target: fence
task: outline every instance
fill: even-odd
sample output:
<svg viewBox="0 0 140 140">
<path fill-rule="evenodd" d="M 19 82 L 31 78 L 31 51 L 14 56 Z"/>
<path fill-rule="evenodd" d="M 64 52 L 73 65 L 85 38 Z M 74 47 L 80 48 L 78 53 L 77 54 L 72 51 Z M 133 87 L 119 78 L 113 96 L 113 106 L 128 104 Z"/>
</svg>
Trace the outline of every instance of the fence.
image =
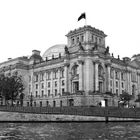
<svg viewBox="0 0 140 140">
<path fill-rule="evenodd" d="M 0 106 L 0 111 L 14 112 L 27 113 L 45 114 L 56 114 L 73 115 L 90 116 L 110 117 L 125 118 L 140 118 L 140 108 L 127 108 L 109 107 L 77 107 L 22 107 L 16 106 L 18 107 L 6 106 Z"/>
</svg>

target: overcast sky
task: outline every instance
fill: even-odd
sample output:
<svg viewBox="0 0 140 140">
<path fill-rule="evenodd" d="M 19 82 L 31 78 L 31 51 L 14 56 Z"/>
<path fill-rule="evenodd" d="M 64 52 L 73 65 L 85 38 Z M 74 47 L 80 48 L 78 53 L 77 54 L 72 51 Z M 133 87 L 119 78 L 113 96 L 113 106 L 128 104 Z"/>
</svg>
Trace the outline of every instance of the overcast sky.
<svg viewBox="0 0 140 140">
<path fill-rule="evenodd" d="M 106 38 L 106 46 L 110 46 L 110 52 L 115 54 L 114 56 L 120 55 L 120 58 L 127 56 L 130 57 L 134 54 L 140 53 L 140 0 L 0 0 L 0 62 L 6 61 L 8 57 L 9 58 L 15 58 L 21 56 L 28 56 L 32 54 L 32 50 L 36 49 L 41 51 L 41 55 L 50 47 L 57 44 L 67 44 L 67 39 L 65 36 L 69 31 L 79 27 L 84 26 L 85 22 L 83 18 L 80 22 L 76 22 L 81 13 L 86 12 L 87 20 L 87 24 L 92 26 L 103 31 L 108 35 Z"/>
</svg>

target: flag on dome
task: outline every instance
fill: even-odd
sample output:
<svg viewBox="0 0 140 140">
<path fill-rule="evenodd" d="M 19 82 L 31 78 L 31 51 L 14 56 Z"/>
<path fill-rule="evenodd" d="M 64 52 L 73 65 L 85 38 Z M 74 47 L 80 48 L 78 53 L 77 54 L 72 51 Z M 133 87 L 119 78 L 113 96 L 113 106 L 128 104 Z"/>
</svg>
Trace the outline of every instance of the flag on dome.
<svg viewBox="0 0 140 140">
<path fill-rule="evenodd" d="M 83 13 L 79 16 L 78 20 L 79 22 L 82 18 L 86 19 L 86 13 Z"/>
</svg>

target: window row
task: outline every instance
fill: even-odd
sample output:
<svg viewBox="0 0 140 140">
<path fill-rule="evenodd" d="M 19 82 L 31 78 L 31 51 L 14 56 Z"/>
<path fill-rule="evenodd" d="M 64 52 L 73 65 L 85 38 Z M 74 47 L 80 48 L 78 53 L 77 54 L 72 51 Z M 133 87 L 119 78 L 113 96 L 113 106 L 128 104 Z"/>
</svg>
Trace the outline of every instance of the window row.
<svg viewBox="0 0 140 140">
<path fill-rule="evenodd" d="M 115 86 L 117 89 L 119 86 L 119 81 L 116 81 Z M 113 82 L 114 81 L 110 80 L 110 86 L 113 87 Z M 121 82 L 121 88 L 124 88 L 124 82 Z"/>
<path fill-rule="evenodd" d="M 53 73 L 50 72 L 46 73 L 46 80 L 50 80 L 51 78 L 55 79 L 59 78 L 58 77 L 58 71 L 54 71 Z M 45 77 L 45 74 L 43 73 L 39 74 L 34 75 L 34 81 L 37 82 L 39 81 L 39 75 L 40 77 L 40 81 L 44 81 Z M 64 70 L 61 70 L 60 73 L 60 78 L 64 78 Z M 31 76 L 29 76 L 29 82 L 31 82 Z M 51 77 L 51 76 L 52 76 L 53 77 Z"/>
<path fill-rule="evenodd" d="M 61 86 L 64 86 L 65 85 L 65 81 L 63 79 L 61 82 Z M 58 81 L 55 81 L 54 83 L 54 87 L 57 87 L 58 85 Z M 47 82 L 47 87 L 50 88 L 51 86 L 51 82 Z M 39 89 L 39 84 L 35 84 L 35 89 Z M 41 83 L 41 89 L 44 89 L 44 83 Z M 29 88 L 31 88 L 31 85 L 29 85 Z"/>
<path fill-rule="evenodd" d="M 51 91 L 52 90 L 47 90 L 47 94 L 44 93 L 44 89 L 43 91 L 42 89 L 40 95 L 38 91 L 35 91 L 35 97 L 42 97 L 46 96 L 50 97 L 51 96 L 55 96 L 60 95 L 60 94 L 56 88 L 55 91 L 54 89 L 52 94 Z M 63 87 L 61 90 L 62 95 L 65 91 L 65 89 Z"/>
</svg>

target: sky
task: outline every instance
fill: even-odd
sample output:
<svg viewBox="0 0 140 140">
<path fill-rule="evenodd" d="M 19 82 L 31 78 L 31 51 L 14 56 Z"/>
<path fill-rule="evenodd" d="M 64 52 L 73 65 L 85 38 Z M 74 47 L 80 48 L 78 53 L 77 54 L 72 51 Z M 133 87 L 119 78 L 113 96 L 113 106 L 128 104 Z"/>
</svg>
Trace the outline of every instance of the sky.
<svg viewBox="0 0 140 140">
<path fill-rule="evenodd" d="M 101 30 L 108 35 L 106 38 L 106 46 L 110 46 L 110 53 L 113 53 L 116 58 L 119 54 L 121 58 L 126 57 L 131 57 L 135 54 L 140 54 L 140 10 L 139 6 L 140 4 L 140 0 L 0 0 L 0 62 L 6 61 L 9 58 L 14 58 L 22 56 L 29 56 L 32 54 L 32 50 L 41 50 L 41 55 L 50 47 L 57 44 L 67 44 L 67 39 L 65 35 L 71 30 L 81 27 L 85 25 L 84 19 L 77 22 L 78 17 L 84 12 L 86 13 L 87 21 L 87 25 L 91 25 L 91 26 Z"/>
</svg>

